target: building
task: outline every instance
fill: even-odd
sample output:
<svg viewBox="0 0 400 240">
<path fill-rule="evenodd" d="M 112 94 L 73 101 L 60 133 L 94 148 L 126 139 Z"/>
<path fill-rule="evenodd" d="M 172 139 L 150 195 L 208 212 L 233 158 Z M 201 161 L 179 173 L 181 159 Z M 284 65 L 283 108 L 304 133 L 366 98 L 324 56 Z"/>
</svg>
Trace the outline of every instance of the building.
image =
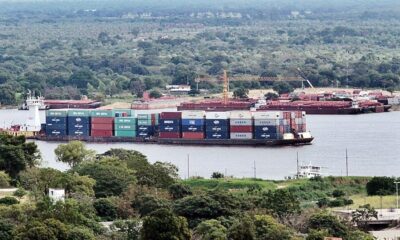
<svg viewBox="0 0 400 240">
<path fill-rule="evenodd" d="M 64 201 L 65 199 L 65 189 L 61 189 L 49 188 L 48 194 L 49 198 L 55 202 L 60 201 Z"/>
<path fill-rule="evenodd" d="M 169 90 L 170 94 L 175 95 L 187 95 L 191 90 L 191 86 L 189 85 L 168 85 L 167 84 L 166 89 Z"/>
</svg>

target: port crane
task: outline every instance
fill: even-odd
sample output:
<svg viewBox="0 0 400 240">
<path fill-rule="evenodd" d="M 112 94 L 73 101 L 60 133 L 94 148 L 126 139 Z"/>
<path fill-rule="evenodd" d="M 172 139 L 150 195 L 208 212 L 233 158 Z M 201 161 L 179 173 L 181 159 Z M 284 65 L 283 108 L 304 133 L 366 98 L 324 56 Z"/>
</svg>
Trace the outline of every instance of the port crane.
<svg viewBox="0 0 400 240">
<path fill-rule="evenodd" d="M 306 75 L 302 72 L 300 68 L 296 68 L 297 72 L 299 73 L 300 77 L 280 77 L 282 76 L 275 77 L 271 77 L 251 75 L 244 75 L 229 77 L 226 70 L 223 71 L 223 75 L 218 77 L 209 76 L 205 75 L 201 75 L 195 79 L 197 86 L 197 91 L 199 82 L 223 82 L 223 100 L 225 104 L 228 102 L 229 84 L 230 81 L 250 81 L 269 82 L 284 81 L 301 82 L 303 90 L 305 81 L 313 90 L 314 88 L 311 82 L 307 79 Z"/>
</svg>

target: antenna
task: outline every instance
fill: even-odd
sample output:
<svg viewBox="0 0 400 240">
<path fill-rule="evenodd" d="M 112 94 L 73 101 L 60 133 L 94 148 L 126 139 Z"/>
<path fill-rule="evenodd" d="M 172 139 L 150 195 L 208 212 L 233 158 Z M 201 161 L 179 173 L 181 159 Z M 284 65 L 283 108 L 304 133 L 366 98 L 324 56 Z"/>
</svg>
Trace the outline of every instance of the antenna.
<svg viewBox="0 0 400 240">
<path fill-rule="evenodd" d="M 256 161 L 254 160 L 253 164 L 254 178 L 255 180 L 256 178 Z"/>
<path fill-rule="evenodd" d="M 349 176 L 348 167 L 348 151 L 346 147 L 346 176 L 348 177 Z"/>
<path fill-rule="evenodd" d="M 299 178 L 299 155 L 297 151 L 297 160 L 296 158 L 297 162 L 297 170 L 296 177 Z"/>
<path fill-rule="evenodd" d="M 190 156 L 191 155 L 187 154 L 187 179 L 191 178 L 190 177 Z"/>
</svg>

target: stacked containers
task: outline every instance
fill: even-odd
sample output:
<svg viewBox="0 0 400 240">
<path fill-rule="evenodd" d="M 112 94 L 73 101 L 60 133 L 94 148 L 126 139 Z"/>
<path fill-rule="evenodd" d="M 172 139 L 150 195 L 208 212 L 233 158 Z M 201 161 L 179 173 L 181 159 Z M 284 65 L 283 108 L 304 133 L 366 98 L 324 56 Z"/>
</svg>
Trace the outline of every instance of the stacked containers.
<svg viewBox="0 0 400 240">
<path fill-rule="evenodd" d="M 205 112 L 203 111 L 186 111 L 182 112 L 182 138 L 189 139 L 204 139 L 204 118 Z"/>
<path fill-rule="evenodd" d="M 134 111 L 130 109 L 114 109 L 113 112 L 114 116 L 117 117 L 133 117 L 134 115 Z"/>
<path fill-rule="evenodd" d="M 229 112 L 207 112 L 206 115 L 205 125 L 206 131 L 206 139 L 229 139 Z"/>
<path fill-rule="evenodd" d="M 159 123 L 159 114 L 155 113 L 151 114 L 137 114 L 137 136 L 145 138 L 149 137 L 154 136 L 157 127 Z"/>
<path fill-rule="evenodd" d="M 233 111 L 231 112 L 230 113 L 230 138 L 233 139 L 252 139 L 253 137 L 253 121 L 251 112 L 247 111 Z"/>
<path fill-rule="evenodd" d="M 159 131 L 159 138 L 181 138 L 181 126 L 180 128 L 182 113 L 180 112 L 163 112 L 160 114 Z"/>
<path fill-rule="evenodd" d="M 68 113 L 68 135 L 71 136 L 89 136 L 90 134 L 90 111 L 88 110 L 69 110 Z"/>
<path fill-rule="evenodd" d="M 67 121 L 68 111 L 66 110 L 49 110 L 47 111 L 46 112 L 46 135 L 49 136 L 66 136 L 67 134 Z"/>
<path fill-rule="evenodd" d="M 284 119 L 284 113 L 279 111 L 264 111 L 260 112 L 253 112 L 254 124 L 254 139 L 269 139 L 273 140 L 277 139 L 281 139 L 283 135 L 287 130 L 285 126 L 288 126 L 288 123 L 286 119 Z"/>
<path fill-rule="evenodd" d="M 291 112 L 291 128 L 298 132 L 305 132 L 306 130 L 306 112 L 298 111 L 294 111 L 296 112 Z"/>
<path fill-rule="evenodd" d="M 114 122 L 114 136 L 121 137 L 136 137 L 137 133 L 137 119 L 134 117 L 115 117 Z"/>
<path fill-rule="evenodd" d="M 112 110 L 92 110 L 91 113 L 91 136 L 96 137 L 112 137 L 113 135 L 114 115 Z"/>
</svg>

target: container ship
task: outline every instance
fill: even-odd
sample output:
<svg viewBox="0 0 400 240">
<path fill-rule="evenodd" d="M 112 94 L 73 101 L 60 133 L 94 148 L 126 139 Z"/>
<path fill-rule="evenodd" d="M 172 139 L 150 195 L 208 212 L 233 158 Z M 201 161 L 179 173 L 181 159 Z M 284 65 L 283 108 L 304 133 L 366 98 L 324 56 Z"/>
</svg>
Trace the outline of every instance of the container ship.
<svg viewBox="0 0 400 240">
<path fill-rule="evenodd" d="M 103 110 L 70 109 L 66 110 L 47 110 L 46 115 L 46 123 L 42 128 L 41 134 L 34 136 L 34 139 L 49 141 L 63 141 L 78 140 L 96 142 L 131 142 L 161 144 L 194 145 L 236 145 L 259 146 L 292 145 L 310 144 L 313 138 L 306 128 L 306 113 L 301 111 L 263 111 L 251 112 L 247 110 L 243 111 L 186 111 L 136 114 L 134 110 L 126 109 Z"/>
</svg>

